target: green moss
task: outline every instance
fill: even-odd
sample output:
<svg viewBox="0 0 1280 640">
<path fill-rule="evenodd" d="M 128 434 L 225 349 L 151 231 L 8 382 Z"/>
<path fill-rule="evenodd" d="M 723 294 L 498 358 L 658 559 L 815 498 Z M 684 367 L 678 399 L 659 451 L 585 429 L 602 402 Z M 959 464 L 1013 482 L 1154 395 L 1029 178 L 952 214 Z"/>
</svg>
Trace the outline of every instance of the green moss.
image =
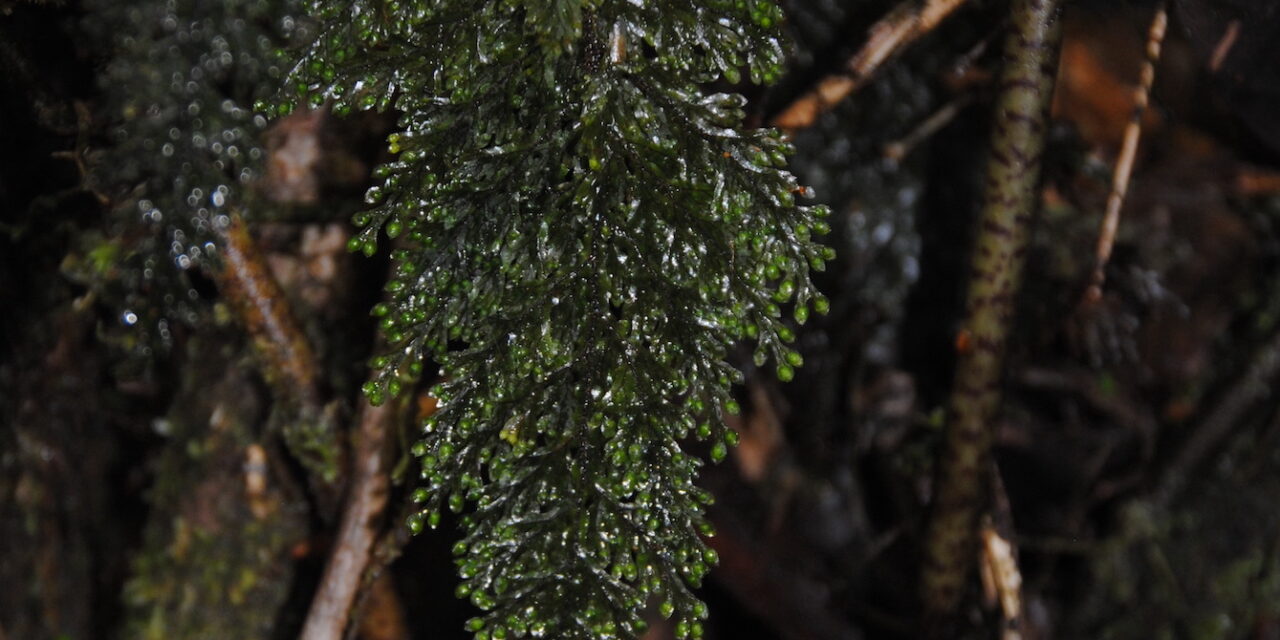
<svg viewBox="0 0 1280 640">
<path fill-rule="evenodd" d="M 188 359 L 199 364 L 186 371 L 180 393 L 168 415 L 171 437 L 162 453 L 149 499 L 151 509 L 142 549 L 133 559 L 132 575 L 123 594 L 129 611 L 123 637 L 152 639 L 215 638 L 271 638 L 278 631 L 275 627 L 293 579 L 291 548 L 306 536 L 306 516 L 298 496 L 289 494 L 278 480 L 284 473 L 268 459 L 264 469 L 249 463 L 247 452 L 263 427 L 254 422 L 262 399 L 256 397 L 248 372 L 235 367 L 217 371 L 226 362 L 218 356 L 215 340 L 196 340 Z M 263 490 L 250 496 L 246 475 L 261 474 Z"/>
<path fill-rule="evenodd" d="M 327 483 L 333 483 L 338 480 L 340 458 L 342 454 L 337 421 L 338 407 L 336 403 L 326 406 L 322 414 L 313 415 L 308 411 L 299 411 L 293 407 L 285 407 L 281 410 L 273 411 L 270 422 L 274 425 L 271 431 L 281 433 L 290 451 L 311 474 Z"/>
</svg>

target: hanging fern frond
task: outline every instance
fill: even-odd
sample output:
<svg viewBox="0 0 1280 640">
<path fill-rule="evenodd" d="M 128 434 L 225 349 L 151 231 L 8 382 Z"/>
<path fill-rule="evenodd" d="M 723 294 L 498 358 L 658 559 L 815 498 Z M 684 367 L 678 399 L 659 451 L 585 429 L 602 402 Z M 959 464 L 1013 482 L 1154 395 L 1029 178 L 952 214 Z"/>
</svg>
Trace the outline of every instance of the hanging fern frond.
<svg viewBox="0 0 1280 640">
<path fill-rule="evenodd" d="M 827 231 L 824 208 L 796 205 L 807 193 L 784 168 L 791 146 L 774 130 L 742 130 L 744 98 L 701 90 L 714 80 L 771 82 L 780 74 L 779 9 L 772 1 L 476 0 L 343 0 L 312 3 L 321 31 L 289 80 L 301 103 L 333 103 L 335 110 L 398 109 L 400 129 L 388 139 L 395 159 L 379 169 L 350 248 L 372 254 L 380 231 L 395 239 L 389 303 L 375 307 L 389 350 L 371 362 L 378 375 L 364 391 L 377 404 L 418 380 L 426 360 L 439 362 L 446 381 L 434 390 L 442 405 L 414 451 L 421 457 L 423 510 L 410 524 L 437 524 L 444 507 L 462 513 L 464 536 L 455 549 L 463 581 L 458 592 L 487 613 L 469 623 L 477 637 L 609 638 L 637 636 L 645 604 L 655 601 L 665 615 L 676 615 L 678 635 L 698 637 L 706 608 L 692 593 L 716 558 L 700 537 L 711 532 L 701 510 L 712 498 L 693 484 L 700 461 L 681 446 L 689 436 L 711 440 L 710 456 L 718 461 L 737 438 L 720 417 L 737 409 L 728 390 L 742 375 L 725 360 L 728 347 L 743 338 L 754 340 L 760 366 L 772 358 L 783 381 L 801 364 L 782 307 L 800 321 L 828 306 L 808 277 L 833 255 L 812 238 Z"/>
</svg>

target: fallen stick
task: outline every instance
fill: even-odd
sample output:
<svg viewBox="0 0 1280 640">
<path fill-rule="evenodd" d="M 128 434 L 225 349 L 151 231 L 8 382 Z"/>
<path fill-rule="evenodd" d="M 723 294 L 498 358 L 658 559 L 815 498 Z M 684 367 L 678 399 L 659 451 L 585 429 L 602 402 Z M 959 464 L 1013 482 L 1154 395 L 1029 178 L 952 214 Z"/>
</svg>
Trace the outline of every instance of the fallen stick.
<svg viewBox="0 0 1280 640">
<path fill-rule="evenodd" d="M 814 88 L 794 101 L 772 120 L 771 125 L 791 132 L 811 126 L 819 116 L 865 85 L 883 63 L 933 29 L 967 0 L 926 0 L 922 6 L 917 0 L 905 0 L 869 29 L 867 42 L 846 64 L 843 72 L 823 77 Z"/>
</svg>

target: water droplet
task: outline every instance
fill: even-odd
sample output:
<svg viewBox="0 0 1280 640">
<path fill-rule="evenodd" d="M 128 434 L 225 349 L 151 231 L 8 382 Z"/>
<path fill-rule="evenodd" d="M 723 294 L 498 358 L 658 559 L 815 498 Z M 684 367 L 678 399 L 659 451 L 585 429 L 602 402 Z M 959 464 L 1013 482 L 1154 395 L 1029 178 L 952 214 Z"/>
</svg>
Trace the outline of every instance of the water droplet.
<svg viewBox="0 0 1280 640">
<path fill-rule="evenodd" d="M 722 442 L 717 442 L 712 448 L 710 454 L 711 459 L 715 462 L 720 462 L 727 456 L 727 446 Z M 780 379 L 783 376 L 779 375 Z"/>
</svg>

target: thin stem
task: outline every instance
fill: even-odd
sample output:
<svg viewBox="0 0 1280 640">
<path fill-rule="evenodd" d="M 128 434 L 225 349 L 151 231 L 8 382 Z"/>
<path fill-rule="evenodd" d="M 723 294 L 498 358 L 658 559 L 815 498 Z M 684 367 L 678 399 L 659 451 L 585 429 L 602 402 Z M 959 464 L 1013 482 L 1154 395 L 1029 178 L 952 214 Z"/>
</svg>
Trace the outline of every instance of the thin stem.
<svg viewBox="0 0 1280 640">
<path fill-rule="evenodd" d="M 1134 109 L 1124 132 L 1121 148 L 1114 167 L 1111 189 L 1096 248 L 1096 261 L 1090 284 L 1085 295 L 1085 302 L 1090 305 L 1101 300 L 1101 288 L 1105 281 L 1105 269 L 1112 253 L 1122 208 L 1130 180 L 1141 131 L 1141 122 L 1149 103 L 1150 92 L 1154 82 L 1155 67 L 1160 57 L 1162 44 L 1167 28 L 1168 18 L 1166 4 L 1162 1 L 1156 11 L 1148 32 L 1146 55 L 1141 71 L 1139 85 L 1133 90 Z"/>
</svg>

